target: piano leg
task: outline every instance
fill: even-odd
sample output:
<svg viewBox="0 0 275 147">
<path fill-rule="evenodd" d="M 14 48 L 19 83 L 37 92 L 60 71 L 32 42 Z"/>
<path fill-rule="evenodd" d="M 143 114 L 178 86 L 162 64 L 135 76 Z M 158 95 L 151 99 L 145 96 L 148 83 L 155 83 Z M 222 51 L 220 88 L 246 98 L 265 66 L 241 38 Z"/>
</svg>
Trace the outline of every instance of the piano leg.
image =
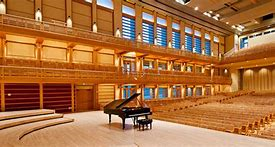
<svg viewBox="0 0 275 147">
<path fill-rule="evenodd" d="M 122 128 L 125 129 L 125 119 L 122 119 Z"/>
<path fill-rule="evenodd" d="M 109 114 L 109 125 L 111 122 L 111 114 Z"/>
</svg>

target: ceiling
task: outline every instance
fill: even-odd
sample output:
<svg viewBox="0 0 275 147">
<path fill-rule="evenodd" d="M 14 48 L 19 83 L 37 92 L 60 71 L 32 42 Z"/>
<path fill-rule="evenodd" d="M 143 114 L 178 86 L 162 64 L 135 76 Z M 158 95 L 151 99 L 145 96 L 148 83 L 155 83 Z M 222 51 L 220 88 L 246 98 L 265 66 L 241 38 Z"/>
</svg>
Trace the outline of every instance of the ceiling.
<svg viewBox="0 0 275 147">
<path fill-rule="evenodd" d="M 210 13 L 213 16 L 218 15 L 216 14 L 220 15 L 219 20 L 231 26 L 235 25 L 236 26 L 240 25 L 244 26 L 243 32 L 247 32 L 249 31 L 263 29 L 275 24 L 275 0 L 192 0 L 186 5 L 188 6 L 195 9 L 197 7 L 199 12 L 203 13 L 206 12 Z"/>
</svg>

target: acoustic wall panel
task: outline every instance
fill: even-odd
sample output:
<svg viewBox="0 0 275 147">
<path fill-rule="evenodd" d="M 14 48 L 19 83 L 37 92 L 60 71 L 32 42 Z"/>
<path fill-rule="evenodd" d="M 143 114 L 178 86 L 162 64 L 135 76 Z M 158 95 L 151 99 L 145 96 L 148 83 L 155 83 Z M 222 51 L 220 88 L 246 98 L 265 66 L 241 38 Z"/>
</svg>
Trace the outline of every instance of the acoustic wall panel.
<svg viewBox="0 0 275 147">
<path fill-rule="evenodd" d="M 79 28 L 87 30 L 91 30 L 92 26 L 92 13 L 91 6 L 89 5 L 84 4 L 73 1 L 72 4 L 72 13 L 73 27 Z"/>
<path fill-rule="evenodd" d="M 25 84 L 12 83 L 8 83 L 4 85 L 5 90 L 5 110 L 8 111 L 26 110 L 35 109 L 39 109 L 40 107 L 40 96 L 39 92 L 40 92 L 39 88 L 39 84 L 31 84 L 23 83 Z"/>
<path fill-rule="evenodd" d="M 25 17 L 29 18 L 34 19 L 34 0 L 7 0 L 7 14 L 9 14 Z"/>
<path fill-rule="evenodd" d="M 57 111 L 55 112 L 71 112 L 72 106 L 72 93 L 71 84 L 64 84 L 56 83 L 52 83 L 50 84 L 43 84 L 43 108 L 46 109 L 53 109 Z"/>
<path fill-rule="evenodd" d="M 98 103 L 102 105 L 104 105 L 114 100 L 115 98 L 115 87 L 116 86 L 112 85 L 99 84 L 98 87 Z"/>
<path fill-rule="evenodd" d="M 43 20 L 51 22 L 56 21 L 64 22 L 64 24 L 66 20 L 65 11 L 65 0 L 42 0 L 42 8 Z"/>
<path fill-rule="evenodd" d="M 97 9 L 97 22 L 98 32 L 106 34 L 112 35 L 114 34 L 113 25 L 113 11 L 111 10 L 109 10 L 100 6 L 98 6 Z"/>
</svg>

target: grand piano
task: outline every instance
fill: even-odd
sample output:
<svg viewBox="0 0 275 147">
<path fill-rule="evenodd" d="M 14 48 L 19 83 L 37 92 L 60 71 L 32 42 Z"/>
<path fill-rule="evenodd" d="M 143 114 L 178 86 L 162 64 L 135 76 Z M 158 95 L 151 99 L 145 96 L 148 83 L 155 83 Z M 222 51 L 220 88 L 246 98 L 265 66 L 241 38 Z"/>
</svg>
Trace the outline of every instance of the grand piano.
<svg viewBox="0 0 275 147">
<path fill-rule="evenodd" d="M 122 127 L 124 130 L 125 126 L 125 119 L 128 118 L 133 118 L 134 126 L 136 121 L 140 116 L 145 116 L 145 118 L 148 118 L 148 115 L 152 115 L 150 108 L 146 107 L 143 106 L 143 102 L 142 104 L 137 98 L 140 94 L 141 93 L 136 93 L 126 99 L 123 99 L 115 100 L 111 102 L 104 107 L 104 112 L 105 114 L 109 114 L 109 123 L 111 123 L 111 115 L 118 115 L 122 120 Z M 135 107 L 127 107 L 125 106 L 136 99 L 139 103 L 139 106 L 137 106 L 137 102 Z"/>
</svg>

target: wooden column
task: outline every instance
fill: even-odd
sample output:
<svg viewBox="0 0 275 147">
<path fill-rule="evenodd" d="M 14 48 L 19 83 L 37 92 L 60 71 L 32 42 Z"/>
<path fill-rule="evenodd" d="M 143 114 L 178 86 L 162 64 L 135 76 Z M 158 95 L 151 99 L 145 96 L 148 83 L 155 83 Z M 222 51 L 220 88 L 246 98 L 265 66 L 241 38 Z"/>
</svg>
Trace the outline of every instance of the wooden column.
<svg viewBox="0 0 275 147">
<path fill-rule="evenodd" d="M 40 11 L 41 9 L 42 10 L 42 0 L 35 0 L 34 2 L 35 6 L 34 15 L 35 13 L 39 7 Z M 42 15 L 43 15 L 43 14 L 42 13 Z M 42 16 L 42 18 L 43 18 L 43 17 Z M 42 12 L 42 11 L 41 11 L 41 12 Z"/>
<path fill-rule="evenodd" d="M 210 32 L 210 40 L 211 52 L 211 56 L 215 56 L 215 54 L 214 54 L 216 49 L 214 47 L 214 36 L 213 32 Z"/>
<path fill-rule="evenodd" d="M 4 112 L 5 110 L 5 94 L 4 87 L 4 83 L 1 83 L 1 111 Z"/>
<path fill-rule="evenodd" d="M 169 43 L 171 45 L 172 43 L 172 17 L 171 16 L 167 16 L 167 41 L 168 47 L 169 47 Z M 172 45 L 171 47 L 170 45 L 171 49 L 172 47 Z"/>
<path fill-rule="evenodd" d="M 154 44 L 156 45 L 157 44 L 156 40 L 157 36 L 157 12 L 155 11 L 153 12 L 154 22 Z"/>
<path fill-rule="evenodd" d="M 91 8 L 92 6 L 92 11 L 91 9 L 92 13 L 92 27 L 94 23 L 97 23 L 97 0 L 93 0 L 92 3 Z"/>
<path fill-rule="evenodd" d="M 93 64 L 96 64 L 94 65 L 98 64 L 97 58 L 98 54 L 98 51 L 94 50 L 92 56 L 93 56 L 92 59 Z"/>
<path fill-rule="evenodd" d="M 135 20 L 136 32 L 136 36 L 140 35 L 141 39 L 142 37 L 142 7 L 140 3 L 140 1 L 136 1 L 135 8 L 135 17 L 136 15 Z"/>
<path fill-rule="evenodd" d="M 71 85 L 71 102 L 72 106 L 71 107 L 73 113 L 75 109 L 75 85 L 73 82 Z"/>
<path fill-rule="evenodd" d="M 119 99 L 120 97 L 120 87 L 119 89 L 120 85 L 119 84 L 115 84 L 115 99 Z"/>
<path fill-rule="evenodd" d="M 183 21 L 180 21 L 180 35 L 181 45 L 184 45 L 185 46 L 185 25 Z M 185 48 L 185 47 L 181 49 L 184 50 L 185 50 Z"/>
<path fill-rule="evenodd" d="M 203 84 L 202 89 L 202 96 L 206 95 L 205 94 L 205 86 Z"/>
<path fill-rule="evenodd" d="M 66 17 L 65 19 L 66 21 L 69 16 L 72 18 L 72 0 L 66 0 Z"/>
<path fill-rule="evenodd" d="M 194 84 L 193 89 L 193 96 L 196 96 L 196 86 Z"/>
<path fill-rule="evenodd" d="M 157 70 L 158 70 L 158 59 L 155 59 L 154 62 L 154 69 Z"/>
<path fill-rule="evenodd" d="M 43 84 L 41 83 L 39 83 L 40 95 L 40 109 L 43 109 Z"/>
<path fill-rule="evenodd" d="M 201 44 L 202 54 L 205 55 L 205 29 L 201 29 Z"/>
<path fill-rule="evenodd" d="M 114 29 L 114 33 L 116 33 L 117 29 L 121 30 L 119 31 L 122 32 L 122 0 L 113 0 L 114 8 L 114 24 L 113 22 Z"/>
<path fill-rule="evenodd" d="M 194 42 L 195 34 L 194 36 L 195 30 L 195 26 L 193 25 L 191 26 L 192 32 L 192 51 L 194 54 L 195 50 L 194 51 L 195 44 L 195 40 Z"/>
<path fill-rule="evenodd" d="M 158 99 L 159 87 L 159 85 L 156 85 L 155 88 L 155 95 L 154 99 Z"/>
<path fill-rule="evenodd" d="M 181 98 L 185 98 L 186 96 L 186 85 L 181 85 Z"/>
<path fill-rule="evenodd" d="M 171 98 L 172 96 L 172 85 L 168 85 L 168 98 Z"/>
</svg>

